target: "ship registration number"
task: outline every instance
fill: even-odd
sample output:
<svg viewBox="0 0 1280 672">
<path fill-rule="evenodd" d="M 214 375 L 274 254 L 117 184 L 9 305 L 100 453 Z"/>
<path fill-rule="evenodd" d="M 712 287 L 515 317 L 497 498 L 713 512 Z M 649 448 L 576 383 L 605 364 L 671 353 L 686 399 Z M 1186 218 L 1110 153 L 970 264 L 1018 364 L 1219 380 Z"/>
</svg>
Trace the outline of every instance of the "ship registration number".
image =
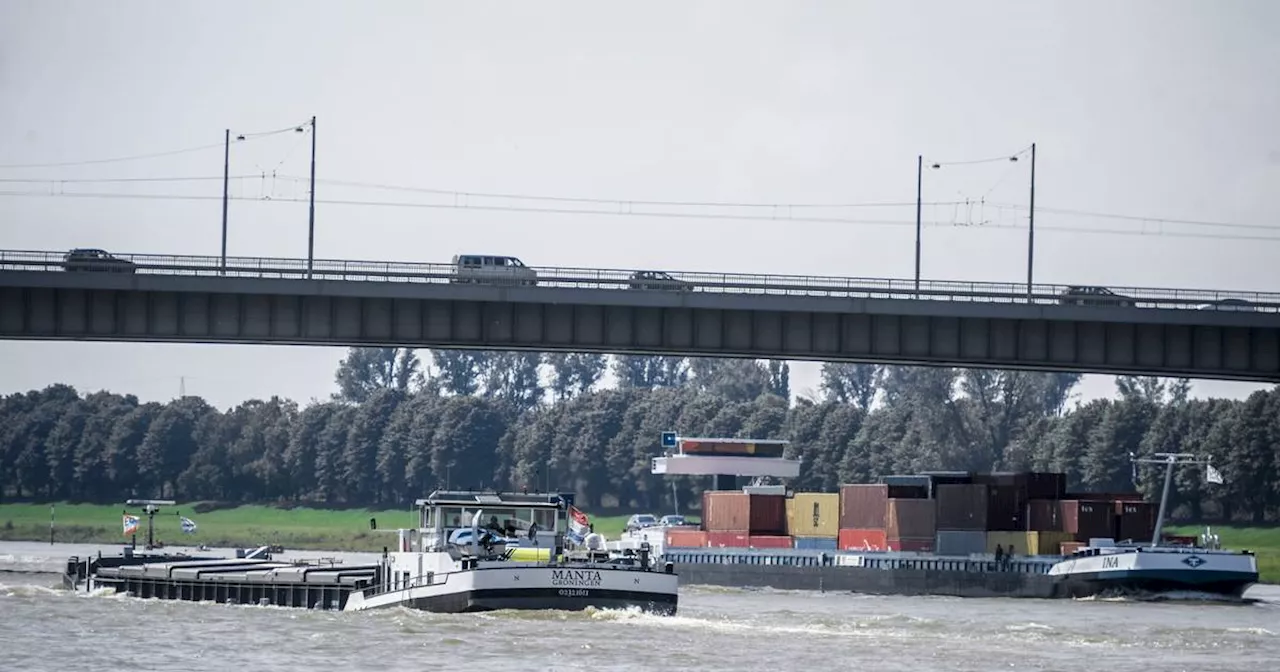
<svg viewBox="0 0 1280 672">
<path fill-rule="evenodd" d="M 590 591 L 586 589 L 573 589 L 563 588 L 558 590 L 558 594 L 562 597 L 590 597 Z"/>
</svg>

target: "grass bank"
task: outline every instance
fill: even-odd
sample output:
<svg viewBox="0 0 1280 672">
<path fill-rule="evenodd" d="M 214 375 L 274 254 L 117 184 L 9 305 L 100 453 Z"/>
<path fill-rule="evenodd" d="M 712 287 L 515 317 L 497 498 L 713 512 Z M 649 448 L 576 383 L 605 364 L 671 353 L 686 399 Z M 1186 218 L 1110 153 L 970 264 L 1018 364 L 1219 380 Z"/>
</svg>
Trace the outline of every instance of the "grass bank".
<svg viewBox="0 0 1280 672">
<path fill-rule="evenodd" d="M 181 503 L 163 510 L 155 516 L 155 533 L 158 540 L 170 544 L 246 547 L 270 543 L 287 548 L 344 551 L 380 551 L 383 546 L 394 546 L 393 529 L 417 525 L 417 512 L 406 510 L 327 510 L 303 508 L 285 509 L 268 506 L 247 506 L 194 513 L 194 503 Z M 55 504 L 55 541 L 71 543 L 125 543 L 128 539 L 122 535 L 122 505 Z M 19 541 L 48 541 L 50 527 L 50 506 L 46 504 L 2 504 L 0 508 L 0 540 Z M 595 530 L 616 539 L 625 524 L 626 516 L 592 517 Z M 194 535 L 182 535 L 179 514 L 195 521 L 199 528 Z M 145 540 L 145 517 L 141 522 L 139 541 Z M 369 529 L 369 518 L 377 519 L 378 532 Z"/>
<path fill-rule="evenodd" d="M 1280 527 L 1252 527 L 1216 526 L 1211 528 L 1219 537 L 1221 543 L 1224 548 L 1236 550 L 1248 550 L 1255 553 L 1261 582 L 1280 585 Z M 1176 526 L 1169 529 L 1169 533 L 1174 535 L 1197 536 L 1203 532 L 1204 526 Z"/>
</svg>

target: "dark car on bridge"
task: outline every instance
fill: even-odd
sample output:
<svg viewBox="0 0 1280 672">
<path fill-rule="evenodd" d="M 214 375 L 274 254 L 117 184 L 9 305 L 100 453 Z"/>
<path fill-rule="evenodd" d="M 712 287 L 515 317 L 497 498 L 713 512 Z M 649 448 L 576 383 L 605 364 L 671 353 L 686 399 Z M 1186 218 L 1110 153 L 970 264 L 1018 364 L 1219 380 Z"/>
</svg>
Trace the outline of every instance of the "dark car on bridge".
<svg viewBox="0 0 1280 672">
<path fill-rule="evenodd" d="M 657 271 L 637 271 L 631 274 L 628 285 L 630 289 L 669 291 L 692 291 L 695 286 L 691 283 L 677 279 L 665 272 Z"/>
<path fill-rule="evenodd" d="M 1116 293 L 1106 287 L 1088 286 L 1070 286 L 1060 296 L 1059 302 L 1064 305 L 1135 307 L 1135 302 L 1133 298 Z"/>
<path fill-rule="evenodd" d="M 107 272 L 130 273 L 136 273 L 136 265 L 131 261 L 116 257 L 103 250 L 94 248 L 78 248 L 70 251 L 64 256 L 63 267 L 65 271 Z"/>
</svg>

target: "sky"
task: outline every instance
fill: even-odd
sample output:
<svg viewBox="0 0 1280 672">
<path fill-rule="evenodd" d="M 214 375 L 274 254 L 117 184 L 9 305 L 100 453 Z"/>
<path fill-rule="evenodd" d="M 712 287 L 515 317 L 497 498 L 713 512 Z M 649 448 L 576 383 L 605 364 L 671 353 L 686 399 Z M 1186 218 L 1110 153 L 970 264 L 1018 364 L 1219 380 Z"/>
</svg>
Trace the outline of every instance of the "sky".
<svg viewBox="0 0 1280 672">
<path fill-rule="evenodd" d="M 0 13 L 0 248 L 43 250 L 98 247 L 121 253 L 219 254 L 224 130 L 247 138 L 231 145 L 228 245 L 231 256 L 305 257 L 310 133 L 292 130 L 315 116 L 317 258 L 442 262 L 461 252 L 514 255 L 531 265 L 912 278 L 917 155 L 924 156 L 921 275 L 926 279 L 1026 282 L 1031 143 L 1036 143 L 1036 282 L 1276 291 L 1280 275 L 1280 203 L 1274 195 L 1280 180 L 1280 4 L 1268 0 L 1068 2 L 750 2 L 542 3 L 342 2 L 229 1 L 204 3 L 7 0 Z M 109 389 L 163 402 L 185 389 L 223 407 L 278 394 L 302 401 L 330 396 L 341 349 L 293 346 L 177 345 L 0 341 L 0 394 L 65 382 L 87 391 Z M 1260 386 L 1197 380 L 1194 395 L 1243 397 Z M 796 364 L 792 383 L 797 393 L 818 394 L 818 364 Z M 1080 390 L 1081 400 L 1114 394 L 1112 378 L 1090 375 Z M 654 201 L 770 206 L 650 205 Z M 575 205 L 539 197 L 597 199 Z"/>
</svg>

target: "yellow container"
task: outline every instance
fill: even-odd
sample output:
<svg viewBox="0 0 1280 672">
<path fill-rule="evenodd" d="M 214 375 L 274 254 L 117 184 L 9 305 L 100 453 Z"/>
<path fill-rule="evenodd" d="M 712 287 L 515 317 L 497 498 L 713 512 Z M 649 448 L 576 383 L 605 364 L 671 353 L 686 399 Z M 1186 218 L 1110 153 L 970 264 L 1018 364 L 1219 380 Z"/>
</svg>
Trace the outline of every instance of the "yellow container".
<svg viewBox="0 0 1280 672">
<path fill-rule="evenodd" d="M 1029 555 L 1059 555 L 1061 551 L 1062 542 L 1076 541 L 1072 533 L 1049 531 L 1031 531 L 1026 533 L 1026 545 Z"/>
<path fill-rule="evenodd" d="M 513 550 L 510 560 L 522 562 L 547 562 L 550 558 L 550 548 L 521 547 L 509 550 Z"/>
<path fill-rule="evenodd" d="M 788 534 L 794 537 L 837 537 L 839 533 L 840 497 L 838 493 L 797 493 L 787 501 L 787 512 Z"/>
<path fill-rule="evenodd" d="M 1028 532 L 995 531 L 989 531 L 987 535 L 986 553 L 994 554 L 998 544 L 1007 554 L 1012 547 L 1014 555 L 1027 556 L 1027 550 Z"/>
</svg>

